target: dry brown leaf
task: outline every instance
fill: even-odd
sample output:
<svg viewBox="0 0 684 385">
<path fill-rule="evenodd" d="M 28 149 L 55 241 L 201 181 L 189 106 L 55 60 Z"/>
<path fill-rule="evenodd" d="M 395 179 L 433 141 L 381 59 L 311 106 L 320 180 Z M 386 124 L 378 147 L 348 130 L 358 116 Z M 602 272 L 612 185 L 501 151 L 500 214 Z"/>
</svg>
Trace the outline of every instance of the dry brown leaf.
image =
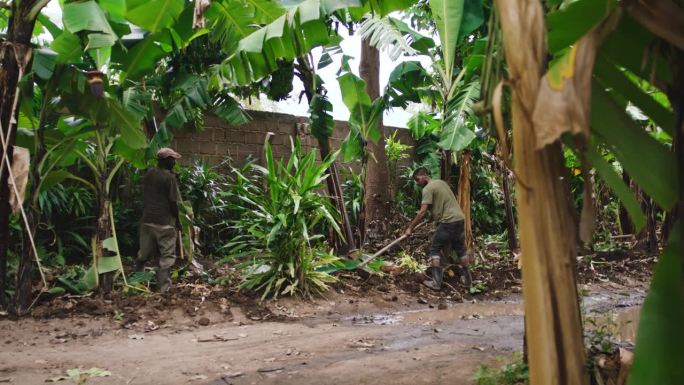
<svg viewBox="0 0 684 385">
<path fill-rule="evenodd" d="M 670 0 L 641 0 L 627 2 L 627 9 L 631 16 L 653 33 L 679 49 L 684 51 L 684 10 Z"/>
<path fill-rule="evenodd" d="M 505 80 L 501 80 L 493 90 L 492 99 L 492 106 L 495 125 L 501 148 L 501 157 L 505 164 L 507 164 L 509 157 L 509 147 L 507 141 L 507 137 L 503 117 L 501 105 L 502 93 L 503 85 L 507 83 Z"/>
<path fill-rule="evenodd" d="M 26 188 L 28 180 L 30 160 L 30 153 L 28 149 L 22 147 L 14 146 L 13 158 L 11 168 L 14 181 L 9 180 L 9 185 L 15 185 L 19 195 L 16 194 L 14 187 L 10 187 L 10 191 L 9 200 L 11 209 L 14 214 L 18 213 L 24 200 Z"/>
</svg>

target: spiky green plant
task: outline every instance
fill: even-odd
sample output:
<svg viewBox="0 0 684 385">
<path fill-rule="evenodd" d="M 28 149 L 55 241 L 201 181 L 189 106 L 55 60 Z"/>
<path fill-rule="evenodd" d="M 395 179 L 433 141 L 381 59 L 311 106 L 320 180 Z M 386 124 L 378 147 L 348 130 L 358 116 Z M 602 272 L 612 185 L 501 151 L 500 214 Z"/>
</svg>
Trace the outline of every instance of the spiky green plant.
<svg viewBox="0 0 684 385">
<path fill-rule="evenodd" d="M 254 163 L 250 167 L 252 174 L 247 176 L 238 170 L 233 170 L 236 175 L 231 191 L 238 203 L 230 206 L 238 215 L 233 224 L 238 236 L 228 245 L 231 255 L 249 259 L 239 265 L 245 274 L 245 279 L 241 286 L 263 292 L 262 299 L 269 296 L 294 295 L 312 296 L 326 290 L 326 284 L 335 280 L 329 274 L 319 270 L 320 266 L 328 265 L 338 259 L 325 249 L 323 232 L 327 229 L 340 233 L 338 225 L 338 214 L 328 198 L 319 194 L 327 177 L 326 171 L 337 154 L 331 156 L 319 163 L 316 158 L 317 153 L 314 149 L 304 154 L 299 141 L 292 141 L 292 153 L 286 164 L 283 160 L 274 160 L 270 145 L 265 146 L 265 168 Z"/>
</svg>

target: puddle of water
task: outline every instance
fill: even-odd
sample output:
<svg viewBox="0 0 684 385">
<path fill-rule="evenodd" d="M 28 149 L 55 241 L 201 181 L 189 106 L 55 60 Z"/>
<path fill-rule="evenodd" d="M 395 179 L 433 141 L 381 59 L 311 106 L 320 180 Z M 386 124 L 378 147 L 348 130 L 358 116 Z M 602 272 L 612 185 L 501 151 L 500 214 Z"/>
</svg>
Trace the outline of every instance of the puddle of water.
<svg viewBox="0 0 684 385">
<path fill-rule="evenodd" d="M 382 314 L 380 315 L 376 314 L 374 315 L 359 315 L 345 318 L 345 320 L 350 320 L 353 325 L 390 325 L 397 324 L 404 318 L 400 315 L 396 314 Z"/>
<path fill-rule="evenodd" d="M 523 315 L 522 303 L 482 303 L 468 304 L 458 304 L 454 306 L 443 310 L 431 309 L 416 309 L 383 314 L 358 315 L 342 319 L 346 321 L 351 321 L 352 325 L 392 325 L 400 323 L 422 323 L 432 321 L 465 320 L 478 319 L 488 317 L 519 315 Z"/>
</svg>

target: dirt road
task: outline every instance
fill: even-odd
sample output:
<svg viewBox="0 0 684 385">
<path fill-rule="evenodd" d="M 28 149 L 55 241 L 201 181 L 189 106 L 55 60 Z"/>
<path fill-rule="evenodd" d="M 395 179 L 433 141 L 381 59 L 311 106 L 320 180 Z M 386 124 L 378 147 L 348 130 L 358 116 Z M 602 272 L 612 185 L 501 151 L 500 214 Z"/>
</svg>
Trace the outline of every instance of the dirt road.
<svg viewBox="0 0 684 385">
<path fill-rule="evenodd" d="M 387 305 L 367 300 L 350 300 L 341 297 L 313 303 L 280 302 L 277 306 L 293 315 L 286 322 L 262 322 L 250 320 L 240 309 L 232 308 L 232 320 L 221 314 L 204 314 L 203 320 L 178 312 L 161 326 L 141 319 L 134 328 L 125 329 L 113 318 L 78 317 L 59 320 L 0 320 L 0 342 L 4 345 L 0 355 L 0 381 L 18 385 L 44 384 L 46 380 L 64 375 L 67 369 L 97 367 L 109 370 L 112 376 L 88 379 L 87 384 L 213 384 L 470 384 L 479 364 L 499 364 L 496 357 L 505 357 L 522 349 L 523 324 L 522 307 L 518 296 L 506 301 L 482 303 L 449 303 L 446 309 L 439 309 L 439 304 L 421 304 L 412 299 L 399 298 Z M 635 329 L 632 319 L 644 294 L 630 289 L 618 290 L 597 288 L 584 302 L 588 312 L 611 310 L 618 315 L 617 320 Z M 632 331 L 622 337 L 633 338 Z"/>
</svg>

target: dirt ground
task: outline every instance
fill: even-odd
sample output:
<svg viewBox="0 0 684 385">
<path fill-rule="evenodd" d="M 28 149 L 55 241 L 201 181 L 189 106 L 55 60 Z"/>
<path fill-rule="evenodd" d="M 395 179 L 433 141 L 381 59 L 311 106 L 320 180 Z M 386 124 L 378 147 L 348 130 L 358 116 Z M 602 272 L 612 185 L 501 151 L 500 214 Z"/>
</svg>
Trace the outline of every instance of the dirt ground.
<svg viewBox="0 0 684 385">
<path fill-rule="evenodd" d="M 371 288 L 366 292 L 352 293 L 349 284 L 340 284 L 324 299 L 309 301 L 288 299 L 257 304 L 245 299 L 242 305 L 218 299 L 197 286 L 187 285 L 176 290 L 189 300 L 183 301 L 177 296 L 118 299 L 96 305 L 80 298 L 61 299 L 60 306 L 72 306 L 60 313 L 39 313 L 52 308 L 44 304 L 33 317 L 18 320 L 0 319 L 0 382 L 19 385 L 40 384 L 63 377 L 68 369 L 97 367 L 111 371 L 111 376 L 87 378 L 87 384 L 335 384 L 471 384 L 476 370 L 480 364 L 498 365 L 513 353 L 522 350 L 523 326 L 521 297 L 517 294 L 509 294 L 498 300 L 473 298 L 459 301 L 400 290 L 390 294 Z M 583 286 L 585 313 L 614 320 L 623 339 L 633 340 L 639 306 L 645 295 L 643 284 L 627 285 L 608 282 Z M 58 383 L 72 383 L 68 378 Z M 93 314 L 107 308 L 102 315 Z"/>
<path fill-rule="evenodd" d="M 380 275 L 343 271 L 323 299 L 307 300 L 288 298 L 260 302 L 257 294 L 235 289 L 240 278 L 234 268 L 207 266 L 208 274 L 184 277 L 166 296 L 119 292 L 106 299 L 96 295 L 41 298 L 28 317 L 16 319 L 0 314 L 0 384 L 31 385 L 54 381 L 65 384 L 74 383 L 66 377 L 68 369 L 106 368 L 110 376 L 86 378 L 86 384 L 197 384 L 201 385 L 292 384 L 471 384 L 479 365 L 499 366 L 511 359 L 511 354 L 522 351 L 523 313 L 519 271 L 513 258 L 484 247 L 475 255 L 473 268 L 474 290 L 467 290 L 454 275 L 445 289 L 437 294 L 422 285 L 424 274 L 393 271 Z M 638 317 L 655 259 L 630 253 L 595 253 L 578 259 L 577 267 L 583 313 L 594 321 L 586 324 L 610 324 L 614 334 L 629 344 L 635 337 Z M 403 250 L 419 260 L 430 233 L 423 228 L 424 236 L 402 245 L 387 260 L 396 264 Z"/>
</svg>

